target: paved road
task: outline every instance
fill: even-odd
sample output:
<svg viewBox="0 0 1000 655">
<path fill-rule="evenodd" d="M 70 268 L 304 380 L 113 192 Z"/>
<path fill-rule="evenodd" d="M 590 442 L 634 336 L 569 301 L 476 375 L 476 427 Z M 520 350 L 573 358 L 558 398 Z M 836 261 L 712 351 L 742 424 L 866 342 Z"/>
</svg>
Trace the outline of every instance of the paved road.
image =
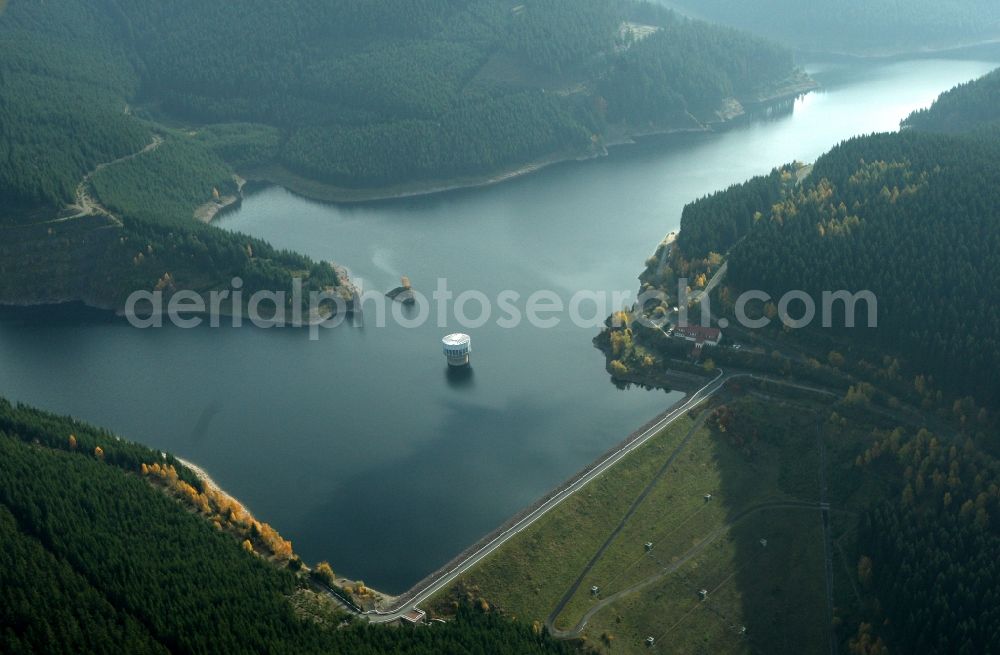
<svg viewBox="0 0 1000 655">
<path fill-rule="evenodd" d="M 441 576 L 433 579 L 400 606 L 388 611 L 369 611 L 364 614 L 373 624 L 395 621 L 446 587 L 524 530 L 595 479 L 605 473 L 622 459 L 640 447 L 689 410 L 718 393 L 728 381 L 739 378 L 748 378 L 831 395 L 836 395 L 826 390 L 740 371 L 727 373 L 720 368 L 715 378 L 692 394 L 678 406 L 636 438 L 607 456 L 603 460 L 544 503 L 462 560 Z"/>
<path fill-rule="evenodd" d="M 638 437 L 611 454 L 564 489 L 457 564 L 445 574 L 432 581 L 400 607 L 388 612 L 375 611 L 365 613 L 371 622 L 379 623 L 396 620 L 438 592 L 498 549 L 511 539 L 612 467 L 622 459 L 645 443 L 686 412 L 718 392 L 727 381 L 736 376 L 720 370 L 714 379 L 688 397 L 685 401 Z"/>
</svg>

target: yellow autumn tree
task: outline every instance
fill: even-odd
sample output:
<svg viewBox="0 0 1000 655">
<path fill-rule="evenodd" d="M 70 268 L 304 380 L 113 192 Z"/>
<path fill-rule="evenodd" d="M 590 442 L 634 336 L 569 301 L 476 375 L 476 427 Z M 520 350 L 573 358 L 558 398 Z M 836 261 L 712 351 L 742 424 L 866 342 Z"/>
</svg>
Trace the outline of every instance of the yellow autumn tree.
<svg viewBox="0 0 1000 655">
<path fill-rule="evenodd" d="M 244 550 L 249 553 L 254 553 L 254 549 L 252 544 L 249 539 L 245 539 L 242 544 Z"/>
<path fill-rule="evenodd" d="M 77 448 L 78 444 L 76 436 L 72 433 L 68 438 L 68 442 L 70 450 L 74 450 Z"/>
<path fill-rule="evenodd" d="M 332 568 L 328 562 L 323 561 L 318 563 L 314 569 L 314 575 L 329 586 L 334 586 L 336 582 L 336 577 Z"/>
<path fill-rule="evenodd" d="M 103 450 L 100 446 L 96 446 L 94 451 L 94 455 L 99 459 L 103 459 L 104 455 L 104 451 Z"/>
<path fill-rule="evenodd" d="M 624 337 L 623 333 L 619 331 L 611 332 L 610 338 L 612 353 L 615 356 L 619 356 L 623 353 L 624 347 Z"/>
</svg>

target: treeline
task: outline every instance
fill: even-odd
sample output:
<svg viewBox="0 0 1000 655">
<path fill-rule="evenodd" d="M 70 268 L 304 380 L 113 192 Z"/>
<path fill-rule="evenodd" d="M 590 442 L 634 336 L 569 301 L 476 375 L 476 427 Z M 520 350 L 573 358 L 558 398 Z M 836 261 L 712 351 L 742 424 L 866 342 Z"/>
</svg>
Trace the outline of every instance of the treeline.
<svg viewBox="0 0 1000 655">
<path fill-rule="evenodd" d="M 875 53 L 898 50 L 919 51 L 931 47 L 944 48 L 1000 37 L 1000 6 L 991 0 L 967 0 L 943 2 L 932 0 L 824 0 L 812 3 L 800 3 L 793 0 L 764 0 L 750 4 L 739 0 L 680 0 L 672 4 L 687 8 L 707 19 L 777 39 L 803 50 L 817 52 L 836 52 L 846 50 L 863 53 Z"/>
<path fill-rule="evenodd" d="M 307 591 L 306 582 L 287 568 L 277 568 L 244 549 L 235 538 L 214 528 L 208 520 L 189 511 L 138 474 L 128 458 L 163 460 L 159 453 L 121 442 L 106 432 L 2 401 L 0 412 L 0 533 L 5 547 L 0 555 L 0 650 L 5 653 L 301 653 L 414 654 L 452 652 L 518 654 L 574 652 L 572 648 L 495 614 L 461 606 L 456 621 L 415 630 L 375 627 L 359 622 L 339 626 L 344 617 Z"/>
<path fill-rule="evenodd" d="M 978 129 L 984 126 L 1000 126 L 1000 68 L 982 77 L 957 86 L 939 96 L 930 108 L 916 111 L 903 121 L 903 127 L 926 131 L 952 133 L 962 132 Z"/>
</svg>

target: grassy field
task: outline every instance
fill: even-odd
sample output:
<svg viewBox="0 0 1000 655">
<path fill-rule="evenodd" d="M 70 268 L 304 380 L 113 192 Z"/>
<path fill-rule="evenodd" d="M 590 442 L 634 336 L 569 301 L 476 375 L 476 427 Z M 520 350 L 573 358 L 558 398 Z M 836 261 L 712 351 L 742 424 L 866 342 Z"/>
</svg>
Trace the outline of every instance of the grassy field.
<svg viewBox="0 0 1000 655">
<path fill-rule="evenodd" d="M 685 415 L 604 475 L 567 500 L 460 579 L 457 585 L 460 593 L 470 591 L 489 599 L 491 604 L 524 621 L 544 621 L 578 571 L 582 569 L 656 470 L 689 432 L 694 422 Z M 455 588 L 441 593 L 430 605 L 447 606 Z"/>
<path fill-rule="evenodd" d="M 817 653 L 828 652 L 828 620 L 826 613 L 821 522 L 817 510 L 773 510 L 762 510 L 709 545 L 705 550 L 669 575 L 605 608 L 589 621 L 583 635 L 603 652 L 624 653 L 650 652 L 644 642 L 649 635 L 655 638 L 655 653 Z M 701 601 L 698 591 L 708 590 L 707 598 Z M 767 534 L 767 547 L 759 542 Z"/>
<path fill-rule="evenodd" d="M 558 636 L 580 638 L 600 653 L 650 653 L 646 638 L 655 637 L 654 653 L 828 653 L 833 632 L 827 594 L 825 539 L 820 505 L 824 472 L 830 511 L 833 602 L 835 616 L 850 615 L 858 601 L 853 538 L 859 509 L 883 491 L 884 482 L 853 464 L 870 439 L 871 426 L 830 419 L 830 407 L 749 394 L 716 402 L 678 421 L 486 560 L 433 602 L 440 611 L 458 594 L 481 598 L 522 621 L 549 624 Z"/>
</svg>

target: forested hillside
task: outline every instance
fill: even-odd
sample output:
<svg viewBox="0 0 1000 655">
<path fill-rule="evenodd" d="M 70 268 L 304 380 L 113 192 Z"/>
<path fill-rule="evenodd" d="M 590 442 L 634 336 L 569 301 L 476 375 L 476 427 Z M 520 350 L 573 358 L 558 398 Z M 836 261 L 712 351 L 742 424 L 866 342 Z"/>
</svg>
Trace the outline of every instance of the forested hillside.
<svg viewBox="0 0 1000 655">
<path fill-rule="evenodd" d="M 871 290 L 878 297 L 878 329 L 852 329 L 850 338 L 876 344 L 908 361 L 913 370 L 930 373 L 946 387 L 994 402 L 1000 399 L 997 370 L 1000 365 L 1000 269 L 994 264 L 1000 248 L 1000 173 L 1000 139 L 995 132 L 991 139 L 907 133 L 857 138 L 839 146 L 818 160 L 808 181 L 774 205 L 759 207 L 762 217 L 730 254 L 730 280 L 739 288 L 765 289 L 777 297 L 791 289 L 803 289 L 818 299 L 824 290 Z"/>
<path fill-rule="evenodd" d="M 984 126 L 1000 126 L 1000 68 L 978 79 L 960 85 L 944 93 L 928 108 L 914 112 L 903 123 L 904 129 L 913 129 L 936 132 L 956 133 L 980 128 Z"/>
<path fill-rule="evenodd" d="M 861 54 L 879 54 L 951 47 L 1000 38 L 1000 5 L 990 0 L 826 0 L 819 2 L 798 2 L 790 0 L 669 0 L 665 4 L 687 10 L 700 17 L 770 37 L 802 50 L 814 52 L 853 52 Z"/>
<path fill-rule="evenodd" d="M 223 0 L 172 3 L 68 0 L 56 8 L 50 3 L 12 2 L 0 22 L 3 52 L 6 147 L 39 164 L 0 171 L 7 198 L 64 202 L 85 170 L 141 146 L 144 132 L 133 114 L 203 126 L 218 123 L 245 125 L 248 133 L 262 139 L 255 155 L 310 178 L 355 187 L 484 174 L 544 156 L 587 153 L 599 143 L 606 117 L 654 119 L 665 128 L 690 109 L 703 117 L 728 96 L 764 91 L 793 72 L 790 54 L 758 39 L 678 18 L 670 12 L 624 0 L 531 0 L 517 6 L 495 0 L 451 0 L 440 2 L 338 0 L 322 3 L 299 0 L 279 4 L 253 0 L 236 12 Z M 663 30 L 645 43 L 624 26 L 633 17 Z M 93 97 L 87 114 L 67 113 L 70 98 Z M 278 128 L 280 144 L 252 124 Z M 244 167 L 256 159 L 237 156 L 230 163 Z M 15 139 L 26 141 L 35 151 L 26 153 Z M 642 95 L 654 85 L 658 95 Z"/>
<path fill-rule="evenodd" d="M 804 290 L 820 308 L 823 291 L 873 291 L 877 299 L 877 328 L 868 328 L 863 302 L 856 329 L 842 328 L 843 312 L 833 312 L 833 328 L 821 328 L 818 315 L 809 328 L 744 330 L 731 321 L 726 337 L 749 344 L 746 349 L 715 348 L 711 364 L 793 377 L 805 383 L 849 390 L 828 421 L 835 442 L 848 441 L 860 408 L 874 408 L 883 421 L 909 415 L 917 425 L 936 424 L 937 435 L 924 430 L 867 431 L 875 441 L 855 459 L 854 471 L 843 471 L 845 479 L 862 470 L 880 480 L 857 524 L 857 583 L 852 591 L 864 607 L 852 620 L 858 629 L 843 646 L 853 653 L 994 653 L 1000 632 L 997 611 L 998 483 L 996 408 L 1000 402 L 1000 277 L 996 260 L 1000 247 L 1000 143 L 995 96 L 996 73 L 944 94 L 930 110 L 914 114 L 901 132 L 856 137 L 835 147 L 809 167 L 795 163 L 692 203 L 683 210 L 680 234 L 664 268 L 658 256 L 649 260 L 642 282 L 676 294 L 676 279 L 687 276 L 696 289 L 725 261 L 729 271 L 712 298 L 712 313 L 732 320 L 735 297 L 745 290 L 763 290 L 775 299 L 792 290 Z M 657 366 L 682 366 L 658 358 L 686 356 L 655 330 L 607 331 L 598 341 L 625 368 L 650 376 Z M 775 319 L 775 302 L 750 310 Z"/>
<path fill-rule="evenodd" d="M 675 258 L 675 276 L 693 278 L 728 254 L 728 271 L 722 311 L 731 311 L 738 292 L 749 289 L 763 290 L 776 299 L 792 290 L 806 291 L 820 307 L 823 291 L 872 291 L 877 298 L 877 328 L 869 328 L 864 303 L 854 328 L 844 329 L 842 313 L 832 315 L 833 329 L 819 328 L 819 318 L 802 336 L 899 358 L 908 376 L 929 375 L 943 388 L 995 404 L 1000 398 L 996 369 L 1000 364 L 1000 271 L 994 263 L 1000 248 L 1000 132 L 952 135 L 906 131 L 853 138 L 820 157 L 807 179 L 797 182 L 797 169 L 791 165 L 691 204 L 684 209 Z"/>
<path fill-rule="evenodd" d="M 332 270 L 242 237 L 193 224 L 195 209 L 238 194 L 235 171 L 252 172 L 259 178 L 322 184 L 327 196 L 369 190 L 374 195 L 454 180 L 476 181 L 531 162 L 602 153 L 604 134 L 698 126 L 732 96 L 759 98 L 797 78 L 790 53 L 757 38 L 688 21 L 662 8 L 626 0 L 530 0 L 517 6 L 496 0 L 354 0 L 269 2 L 249 0 L 236 11 L 224 0 L 177 1 L 66 0 L 60 3 L 13 0 L 0 12 L 0 232 L 0 302 L 17 303 L 81 299 L 98 306 L 119 307 L 130 290 L 160 287 L 208 291 L 236 276 L 287 291 L 293 276 L 306 274 L 307 291 L 343 284 Z"/>
<path fill-rule="evenodd" d="M 675 295 L 677 277 L 688 277 L 696 288 L 725 260 L 729 267 L 717 310 L 732 313 L 737 295 L 746 289 L 763 290 L 776 300 L 791 290 L 806 291 L 820 310 L 823 292 L 872 291 L 877 298 L 877 328 L 869 328 L 864 303 L 854 328 L 844 328 L 842 312 L 831 316 L 832 328 L 820 329 L 818 318 L 811 328 L 773 337 L 802 337 L 814 350 L 824 344 L 831 350 L 852 349 L 880 369 L 881 381 L 902 376 L 904 386 L 924 401 L 933 389 L 995 405 L 1000 399 L 1000 385 L 996 373 L 1000 364 L 1000 273 L 995 260 L 1000 248 L 1000 137 L 995 99 L 999 78 L 995 72 L 943 94 L 930 109 L 912 114 L 900 132 L 857 137 L 840 144 L 818 159 L 811 168 L 794 163 L 691 203 L 682 212 L 680 233 L 667 271 L 648 268 L 642 279 Z M 892 364 L 878 363 L 885 355 Z"/>
<path fill-rule="evenodd" d="M 557 643 L 525 626 L 477 608 L 461 608 L 456 621 L 415 630 L 379 628 L 359 622 L 339 625 L 347 617 L 309 590 L 305 580 L 254 555 L 230 535 L 214 528 L 208 519 L 191 512 L 139 475 L 143 464 L 162 460 L 161 453 L 117 439 L 107 432 L 0 400 L 0 543 L 0 652 L 12 655 L 24 653 L 350 653 L 354 654 L 495 653 L 512 655 L 573 652 L 572 646 Z M 168 459 L 192 485 L 201 484 L 185 468 Z"/>
<path fill-rule="evenodd" d="M 257 126 L 221 125 L 192 136 L 135 118 L 131 103 L 142 85 L 141 68 L 121 30 L 121 14 L 114 3 L 73 3 L 12 2 L 0 16 L 0 303 L 28 303 L 82 300 L 101 307 L 120 308 L 129 292 L 139 289 L 191 289 L 203 291 L 227 285 L 235 275 L 245 279 L 248 289 L 291 290 L 292 275 L 304 277 L 306 289 L 317 290 L 344 284 L 333 269 L 242 235 L 234 235 L 196 223 L 191 217 L 195 206 L 212 200 L 214 191 L 233 192 L 234 182 L 226 157 L 237 163 L 257 160 L 277 148 L 274 132 Z"/>
</svg>

